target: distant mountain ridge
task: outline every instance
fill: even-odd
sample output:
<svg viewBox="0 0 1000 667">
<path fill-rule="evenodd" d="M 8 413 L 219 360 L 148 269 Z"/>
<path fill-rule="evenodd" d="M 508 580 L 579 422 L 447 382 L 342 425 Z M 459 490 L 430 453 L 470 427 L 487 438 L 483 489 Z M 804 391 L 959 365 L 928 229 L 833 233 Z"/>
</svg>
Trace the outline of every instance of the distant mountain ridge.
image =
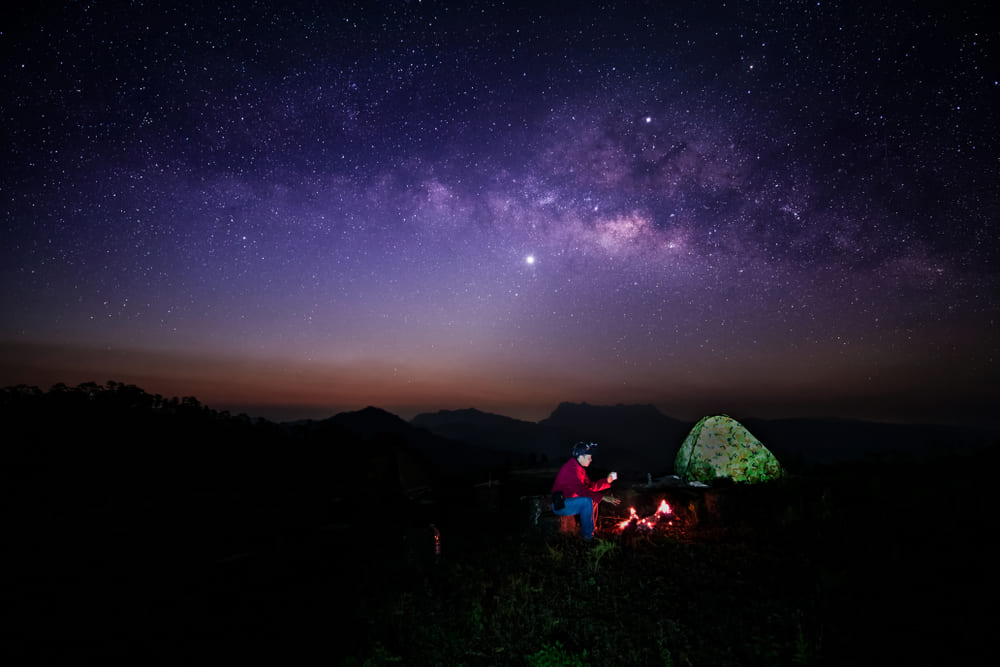
<svg viewBox="0 0 1000 667">
<path fill-rule="evenodd" d="M 506 452 L 523 462 L 540 463 L 559 456 L 562 449 L 560 434 L 556 429 L 544 425 L 468 408 L 457 410 L 442 410 L 435 413 L 422 413 L 411 419 L 411 424 L 440 436 L 465 443 L 480 450 Z"/>
<path fill-rule="evenodd" d="M 80 459 L 86 461 L 169 453 L 170 460 L 179 462 L 191 450 L 222 465 L 236 459 L 256 465 L 290 464 L 303 457 L 359 472 L 395 459 L 398 467 L 421 468 L 425 462 L 444 472 L 479 474 L 484 468 L 556 466 L 567 458 L 574 442 L 582 440 L 599 443 L 594 469 L 644 476 L 672 472 L 675 455 L 694 422 L 668 417 L 653 405 L 562 403 L 546 418 L 536 423 L 469 408 L 420 414 L 408 421 L 375 406 L 322 419 L 279 423 L 212 410 L 192 397 L 168 399 L 122 383 L 110 382 L 103 386 L 88 382 L 73 388 L 58 384 L 48 391 L 21 385 L 0 390 L 0 410 L 6 418 L 12 457 L 28 461 Z M 898 424 L 829 418 L 760 419 L 735 416 L 785 464 L 792 467 L 890 457 L 922 459 L 958 454 L 1000 445 L 1000 427 Z M 93 433 L 100 445 L 81 448 L 72 445 L 82 433 Z M 133 446 L 137 433 L 144 439 L 143 448 Z M 274 454 L 289 446 L 288 456 Z"/>
<path fill-rule="evenodd" d="M 577 404 L 564 402 L 549 417 L 537 423 L 523 421 L 473 409 L 445 410 L 417 415 L 411 423 L 448 438 L 495 450 L 507 451 L 522 460 L 559 464 L 569 456 L 573 443 L 581 440 L 599 443 L 594 468 L 602 469 L 612 466 L 620 472 L 635 475 L 650 473 L 660 474 L 670 469 L 677 449 L 691 424 L 667 417 L 650 405 L 593 406 L 586 403 Z"/>
<path fill-rule="evenodd" d="M 657 473 L 670 470 L 681 443 L 693 424 L 666 416 L 653 405 L 619 404 L 612 406 L 601 406 L 563 402 L 549 417 L 539 423 L 572 435 L 571 439 L 598 442 L 600 458 L 621 471 L 631 468 L 635 472 Z"/>
<path fill-rule="evenodd" d="M 1000 428 L 969 427 L 933 424 L 900 424 L 829 418 L 765 419 L 746 418 L 740 421 L 782 461 L 797 460 L 807 464 L 829 464 L 863 459 L 867 457 L 904 456 L 919 458 L 952 454 L 966 454 L 976 449 L 998 444 L 1000 440 Z"/>
<path fill-rule="evenodd" d="M 679 420 L 665 415 L 652 405 L 623 404 L 605 406 L 564 402 L 537 424 L 473 409 L 449 410 L 417 415 L 410 423 L 456 441 L 522 455 L 534 452 L 539 461 L 559 462 L 568 457 L 572 443 L 581 440 L 597 442 L 599 446 L 595 467 L 611 466 L 634 474 L 671 472 L 676 452 L 695 422 Z M 742 418 L 741 422 L 784 463 L 812 465 L 844 462 L 871 457 L 897 455 L 921 458 L 937 455 L 966 453 L 978 448 L 994 445 L 1000 441 L 1000 429 L 937 425 L 897 424 L 840 419 L 768 419 Z"/>
</svg>

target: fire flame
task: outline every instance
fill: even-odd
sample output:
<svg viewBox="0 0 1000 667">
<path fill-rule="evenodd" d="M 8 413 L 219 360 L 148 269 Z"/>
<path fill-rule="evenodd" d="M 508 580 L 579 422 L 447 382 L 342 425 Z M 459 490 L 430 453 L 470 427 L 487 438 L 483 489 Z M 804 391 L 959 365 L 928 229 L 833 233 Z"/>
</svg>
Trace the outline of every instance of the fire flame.
<svg viewBox="0 0 1000 667">
<path fill-rule="evenodd" d="M 629 507 L 629 517 L 617 524 L 619 530 L 623 530 L 634 523 L 638 527 L 647 529 L 651 529 L 655 526 L 659 519 L 672 513 L 670 505 L 663 499 L 656 510 L 653 515 L 642 518 L 639 517 L 634 507 Z"/>
</svg>

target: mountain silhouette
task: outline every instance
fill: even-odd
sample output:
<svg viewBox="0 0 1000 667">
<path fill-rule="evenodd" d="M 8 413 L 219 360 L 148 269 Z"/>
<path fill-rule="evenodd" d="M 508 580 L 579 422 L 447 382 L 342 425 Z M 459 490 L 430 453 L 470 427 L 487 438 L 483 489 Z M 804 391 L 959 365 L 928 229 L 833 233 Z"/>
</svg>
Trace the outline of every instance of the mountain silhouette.
<svg viewBox="0 0 1000 667">
<path fill-rule="evenodd" d="M 474 409 L 446 410 L 415 416 L 411 423 L 452 441 L 466 443 L 471 449 L 456 448 L 453 455 L 466 456 L 471 450 L 479 449 L 522 462 L 557 463 L 568 457 L 573 443 L 581 440 L 598 443 L 594 466 L 597 472 L 612 468 L 632 477 L 672 473 L 676 453 L 695 422 L 679 420 L 665 415 L 654 406 L 622 404 L 607 406 L 563 402 L 546 418 L 536 424 Z M 874 457 L 901 456 L 920 458 L 942 454 L 959 454 L 995 444 L 1000 434 L 997 429 L 943 425 L 897 424 L 838 419 L 766 419 L 742 418 L 741 422 L 786 465 L 798 466 L 837 463 Z"/>
<path fill-rule="evenodd" d="M 435 413 L 422 413 L 410 420 L 413 425 L 449 439 L 466 443 L 473 447 L 486 451 L 505 452 L 519 463 L 544 463 L 562 457 L 565 437 L 558 430 L 544 425 L 468 408 L 457 410 L 442 410 Z"/>
<path fill-rule="evenodd" d="M 414 437 L 413 429 L 411 425 L 401 418 L 383 409 L 371 406 L 358 411 L 340 413 L 323 421 L 336 424 L 347 430 L 367 438 L 379 436 L 392 435 Z"/>
<path fill-rule="evenodd" d="M 671 469 L 674 457 L 686 432 L 693 425 L 667 417 L 650 405 L 593 406 L 588 404 L 561 403 L 548 418 L 537 423 L 523 421 L 474 409 L 448 410 L 417 415 L 410 423 L 447 438 L 490 450 L 507 452 L 509 456 L 524 463 L 557 464 L 568 458 L 573 444 L 581 440 L 596 442 L 600 445 L 595 458 L 595 470 L 613 469 L 632 475 L 658 474 Z"/>
<path fill-rule="evenodd" d="M 340 413 L 326 419 L 279 423 L 212 410 L 193 397 L 171 398 L 149 394 L 132 385 L 108 381 L 104 386 L 88 382 L 72 388 L 60 383 L 47 392 L 23 385 L 0 390 L 0 404 L 10 441 L 8 455 L 18 462 L 75 461 L 88 463 L 157 460 L 154 470 L 169 478 L 166 469 L 191 468 L 190 460 L 199 460 L 198 475 L 209 476 L 235 463 L 274 470 L 279 458 L 292 468 L 305 466 L 324 471 L 335 466 L 350 466 L 357 472 L 384 463 L 393 470 L 433 467 L 443 472 L 479 475 L 484 468 L 556 466 L 568 457 L 574 441 L 598 442 L 594 466 L 598 473 L 606 469 L 642 476 L 672 472 L 675 455 L 694 422 L 670 418 L 651 405 L 563 403 L 537 424 L 471 408 L 419 414 L 411 422 L 376 406 Z M 763 419 L 736 417 L 785 464 L 794 466 L 835 463 L 883 456 L 920 458 L 965 453 L 996 444 L 1000 436 L 998 427 L 922 424 L 898 424 L 827 418 Z M 291 453 L 275 459 L 278 448 Z"/>
<path fill-rule="evenodd" d="M 676 453 L 694 422 L 685 422 L 667 416 L 651 405 L 629 405 L 599 406 L 564 402 L 546 419 L 541 421 L 540 425 L 559 430 L 567 441 L 585 440 L 598 443 L 595 465 L 615 467 L 619 472 L 637 474 L 671 472 Z"/>
<path fill-rule="evenodd" d="M 950 425 L 920 424 L 899 424 L 828 418 L 783 419 L 767 420 L 748 418 L 740 421 L 783 462 L 796 461 L 807 464 L 823 464 L 838 463 L 874 457 L 899 456 L 913 458 L 925 458 L 938 455 L 965 454 L 975 449 L 997 443 L 998 433 L 996 429 Z"/>
<path fill-rule="evenodd" d="M 358 411 L 340 413 L 321 422 L 347 431 L 363 439 L 365 448 L 380 447 L 393 447 L 417 454 L 441 470 L 450 473 L 459 473 L 481 468 L 502 465 L 509 456 L 507 452 L 433 431 L 406 421 L 396 415 L 379 408 L 370 406 Z"/>
</svg>

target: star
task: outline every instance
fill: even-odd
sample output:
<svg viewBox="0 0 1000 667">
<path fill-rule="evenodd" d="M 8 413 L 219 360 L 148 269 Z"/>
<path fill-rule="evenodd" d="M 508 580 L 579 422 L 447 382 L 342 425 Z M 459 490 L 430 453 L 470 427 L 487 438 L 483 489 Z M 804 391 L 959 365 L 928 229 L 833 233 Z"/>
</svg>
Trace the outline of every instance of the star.
<svg viewBox="0 0 1000 667">
<path fill-rule="evenodd" d="M 663 3 L 609 15 L 583 2 L 572 17 L 521 15 L 497 2 L 435 15 L 382 3 L 350 3 L 355 9 L 304 17 L 275 0 L 260 0 L 236 25 L 223 5 L 195 32 L 184 8 L 143 8 L 113 1 L 51 14 L 27 11 L 3 43 L 21 58 L 6 76 L 4 129 L 11 157 L 0 168 L 5 207 L 0 233 L 0 386 L 108 379 L 141 383 L 146 391 L 193 395 L 215 407 L 307 418 L 362 403 L 414 412 L 462 406 L 475 395 L 477 407 L 518 417 L 543 417 L 564 399 L 661 404 L 675 417 L 700 418 L 705 408 L 853 416 L 872 410 L 881 419 L 927 418 L 927 409 L 992 415 L 1000 369 L 996 330 L 999 251 L 994 226 L 1000 165 L 988 45 L 978 32 L 986 11 L 957 12 L 945 23 L 926 7 L 861 8 L 850 31 L 803 3 L 764 2 L 752 36 L 744 31 L 751 11 L 734 3 L 710 9 Z M 134 358 L 110 368 L 67 361 L 50 373 L 37 370 L 46 359 L 87 360 L 95 348 L 134 350 Z M 895 378 L 880 390 L 896 404 L 875 405 L 869 379 Z M 100 74 L 125 63 L 134 74 L 126 83 Z M 498 28 L 488 41 L 467 38 L 485 23 Z M 385 384 L 385 367 L 417 384 Z"/>
</svg>

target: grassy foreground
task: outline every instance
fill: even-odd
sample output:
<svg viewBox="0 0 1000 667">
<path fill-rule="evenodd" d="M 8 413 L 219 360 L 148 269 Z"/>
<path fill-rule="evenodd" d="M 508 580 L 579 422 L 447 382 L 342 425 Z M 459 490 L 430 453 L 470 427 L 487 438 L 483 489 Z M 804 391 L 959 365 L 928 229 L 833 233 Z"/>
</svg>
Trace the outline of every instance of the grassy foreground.
<svg viewBox="0 0 1000 667">
<path fill-rule="evenodd" d="M 605 514 L 597 543 L 587 548 L 577 536 L 533 528 L 522 495 L 540 492 L 540 482 L 509 475 L 492 494 L 463 482 L 427 500 L 343 497 L 312 513 L 326 520 L 290 522 L 313 496 L 307 494 L 273 522 L 240 525 L 207 513 L 208 502 L 179 509 L 167 494 L 146 493 L 150 506 L 132 503 L 128 516 L 93 499 L 73 507 L 69 496 L 44 515 L 36 510 L 19 546 L 24 558 L 7 572 L 5 588 L 14 615 L 3 636 L 44 665 L 128 655 L 134 664 L 237 664 L 397 665 L 957 665 L 993 664 L 989 645 L 998 620 L 993 606 L 999 550 L 992 534 L 999 504 L 991 485 L 998 461 L 996 450 L 973 457 L 930 463 L 861 463 L 820 470 L 757 487 L 728 486 L 710 491 L 619 489 L 626 501 L 616 512 L 625 517 L 630 503 L 647 516 L 664 497 L 675 509 L 673 524 L 650 532 L 614 531 L 615 518 Z M 439 554 L 431 524 L 440 531 Z"/>
<path fill-rule="evenodd" d="M 413 529 L 399 545 L 385 545 L 376 561 L 344 563 L 348 573 L 364 570 L 365 576 L 351 577 L 342 592 L 352 608 L 351 620 L 343 626 L 338 659 L 344 664 L 539 665 L 926 665 L 991 663 L 985 651 L 998 616 L 976 602 L 991 594 L 998 551 L 989 532 L 998 505 L 986 480 L 996 455 L 961 461 L 958 477 L 954 467 L 906 463 L 856 464 L 763 486 L 723 488 L 709 498 L 678 490 L 625 495 L 649 512 L 663 496 L 675 506 L 674 524 L 648 533 L 614 531 L 609 517 L 595 546 L 587 547 L 576 537 L 529 530 L 511 496 L 495 510 L 441 516 L 442 550 L 436 555 L 429 535 Z"/>
</svg>

